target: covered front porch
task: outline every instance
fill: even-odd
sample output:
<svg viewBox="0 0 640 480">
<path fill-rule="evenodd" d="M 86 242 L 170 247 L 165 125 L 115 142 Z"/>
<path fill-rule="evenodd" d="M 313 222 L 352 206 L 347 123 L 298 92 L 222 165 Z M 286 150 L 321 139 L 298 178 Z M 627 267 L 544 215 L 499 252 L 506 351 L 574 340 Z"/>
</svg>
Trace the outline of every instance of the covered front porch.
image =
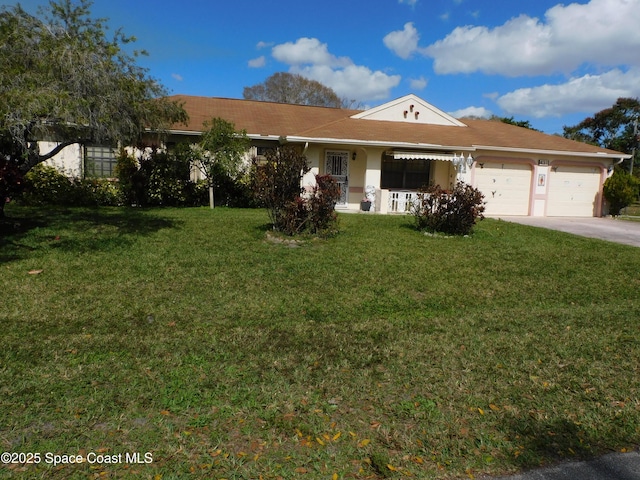
<svg viewBox="0 0 640 480">
<path fill-rule="evenodd" d="M 336 207 L 338 210 L 363 211 L 362 202 L 368 199 L 371 203 L 370 212 L 381 213 L 408 213 L 417 197 L 419 189 L 426 185 L 439 185 L 445 188 L 451 188 L 457 180 L 469 181 L 473 159 L 470 152 L 407 151 L 401 150 L 359 148 L 354 150 L 325 149 L 321 173 L 331 174 L 340 185 L 342 193 L 341 200 Z"/>
</svg>

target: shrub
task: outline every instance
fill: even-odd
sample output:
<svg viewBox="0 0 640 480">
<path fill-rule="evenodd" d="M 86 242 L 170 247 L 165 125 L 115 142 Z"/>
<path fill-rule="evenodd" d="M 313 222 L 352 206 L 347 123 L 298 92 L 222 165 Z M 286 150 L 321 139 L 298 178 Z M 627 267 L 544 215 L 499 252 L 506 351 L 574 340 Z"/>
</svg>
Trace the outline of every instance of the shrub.
<svg viewBox="0 0 640 480">
<path fill-rule="evenodd" d="M 337 215 L 335 211 L 335 206 L 340 197 L 340 187 L 331 175 L 315 175 L 316 183 L 308 199 L 308 219 L 310 233 L 324 235 L 328 235 L 336 232 L 337 220 Z"/>
<path fill-rule="evenodd" d="M 106 179 L 74 179 L 72 182 L 72 193 L 71 197 L 72 205 L 79 206 L 117 206 L 122 204 L 122 198 L 117 181 Z"/>
<path fill-rule="evenodd" d="M 219 205 L 231 207 L 252 207 L 256 206 L 250 187 L 249 175 L 243 171 L 235 173 L 229 172 L 220 164 L 211 165 L 209 172 L 213 175 L 211 181 L 213 185 L 215 201 L 215 205 Z M 205 205 L 209 202 L 208 183 L 206 179 L 201 182 L 206 183 L 204 201 L 200 202 L 199 205 Z"/>
<path fill-rule="evenodd" d="M 640 186 L 640 181 L 628 173 L 622 170 L 616 170 L 613 175 L 606 180 L 604 184 L 603 191 L 604 196 L 609 204 L 609 211 L 611 215 L 615 216 L 619 215 L 621 210 L 635 201 L 638 197 Z"/>
<path fill-rule="evenodd" d="M 193 153 L 189 144 L 182 143 L 167 151 L 161 151 L 154 149 L 147 153 L 139 160 L 132 155 L 122 150 L 118 156 L 115 171 L 124 203 L 128 205 L 153 206 L 193 206 L 204 205 L 208 200 L 206 189 L 201 182 L 195 182 L 190 179 L 190 173 Z"/>
<path fill-rule="evenodd" d="M 69 179 L 57 169 L 51 166 L 39 164 L 25 175 L 24 190 L 21 197 L 22 202 L 29 205 L 45 205 L 84 206 L 114 206 L 121 204 L 121 197 L 116 183 L 106 179 Z"/>
<path fill-rule="evenodd" d="M 443 190 L 439 185 L 423 188 L 418 195 L 418 199 L 412 207 L 415 222 L 417 229 L 454 235 L 468 235 L 478 219 L 483 220 L 484 205 L 482 192 L 463 182 L 457 182 L 452 191 Z"/>
<path fill-rule="evenodd" d="M 0 217 L 2 217 L 4 203 L 8 201 L 15 196 L 19 196 L 23 187 L 23 176 L 18 167 L 17 163 L 12 161 L 0 154 Z"/>
<path fill-rule="evenodd" d="M 41 163 L 32 168 L 24 177 L 24 189 L 21 198 L 24 203 L 31 205 L 45 205 L 49 204 L 66 205 L 73 204 L 72 181 L 54 167 Z"/>
<path fill-rule="evenodd" d="M 302 176 L 310 170 L 306 158 L 293 147 L 287 146 L 266 153 L 266 162 L 259 164 L 254 160 L 251 173 L 252 188 L 257 202 L 266 207 L 274 229 L 288 235 L 307 233 L 319 235 L 328 235 L 336 232 L 337 217 L 335 210 L 335 205 L 339 198 L 340 193 L 338 185 L 330 175 L 315 175 L 316 184 L 311 191 L 305 194 L 301 186 Z"/>
<path fill-rule="evenodd" d="M 188 145 L 181 145 L 170 151 L 155 151 L 146 159 L 141 161 L 141 169 L 144 173 L 144 177 L 146 181 L 145 190 L 145 203 L 149 205 L 166 206 L 180 206 L 188 204 L 190 177 L 190 161 Z"/>
<path fill-rule="evenodd" d="M 140 172 L 138 162 L 134 156 L 130 154 L 124 149 L 120 149 L 116 161 L 114 172 L 118 180 L 118 186 L 124 205 L 142 205 L 145 201 L 145 185 L 144 172 Z"/>
<path fill-rule="evenodd" d="M 265 156 L 266 160 L 260 164 L 257 159 L 253 160 L 251 175 L 252 190 L 257 202 L 266 208 L 271 222 L 276 230 L 283 230 L 283 225 L 287 222 L 285 218 L 287 210 L 289 216 L 294 209 L 291 202 L 302 196 L 301 179 L 310 169 L 307 158 L 291 146 L 283 146 L 279 148 L 267 151 Z"/>
</svg>

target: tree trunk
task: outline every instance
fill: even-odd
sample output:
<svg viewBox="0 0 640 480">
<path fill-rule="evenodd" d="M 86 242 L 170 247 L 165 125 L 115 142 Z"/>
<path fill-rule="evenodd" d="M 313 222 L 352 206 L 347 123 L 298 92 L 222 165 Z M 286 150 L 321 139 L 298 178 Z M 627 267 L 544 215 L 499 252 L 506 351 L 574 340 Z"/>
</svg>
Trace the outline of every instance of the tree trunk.
<svg viewBox="0 0 640 480">
<path fill-rule="evenodd" d="M 4 213 L 5 206 L 7 202 L 7 199 L 10 198 L 9 189 L 5 186 L 0 184 L 0 219 L 4 218 L 5 216 L 5 211 Z"/>
<path fill-rule="evenodd" d="M 211 209 L 214 209 L 214 192 L 213 185 L 209 185 L 209 204 Z"/>
</svg>

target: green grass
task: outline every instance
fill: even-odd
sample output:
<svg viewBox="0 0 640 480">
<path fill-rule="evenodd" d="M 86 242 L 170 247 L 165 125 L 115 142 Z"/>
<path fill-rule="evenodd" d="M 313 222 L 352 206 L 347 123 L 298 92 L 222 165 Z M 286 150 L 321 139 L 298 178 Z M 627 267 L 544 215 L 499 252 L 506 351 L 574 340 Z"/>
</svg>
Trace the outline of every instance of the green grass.
<svg viewBox="0 0 640 480">
<path fill-rule="evenodd" d="M 39 465 L 0 465 L 0 477 L 9 472 L 13 478 L 225 478 L 229 479 L 452 478 L 504 473 L 565 459 L 587 457 L 640 445 L 639 249 L 495 220 L 482 221 L 471 238 L 427 237 L 412 230 L 410 217 L 342 214 L 338 236 L 291 245 L 266 241 L 267 217 L 263 211 L 220 209 L 125 210 L 31 209 L 9 206 L 0 237 L 0 451 L 42 453 Z M 62 455 L 152 453 L 152 463 L 93 463 L 53 465 L 44 461 L 45 452 Z"/>
</svg>

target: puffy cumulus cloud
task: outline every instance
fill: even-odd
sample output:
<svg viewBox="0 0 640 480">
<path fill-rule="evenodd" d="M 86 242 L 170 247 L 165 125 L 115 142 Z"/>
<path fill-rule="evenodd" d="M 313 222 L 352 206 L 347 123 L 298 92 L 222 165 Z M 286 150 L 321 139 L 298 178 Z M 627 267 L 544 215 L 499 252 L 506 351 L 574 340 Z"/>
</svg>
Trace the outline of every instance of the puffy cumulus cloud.
<svg viewBox="0 0 640 480">
<path fill-rule="evenodd" d="M 382 100 L 389 97 L 391 89 L 400 84 L 401 76 L 397 75 L 388 75 L 380 71 L 373 71 L 367 67 L 353 64 L 341 69 L 333 69 L 325 65 L 314 65 L 301 68 L 292 67 L 291 71 L 321 83 L 333 89 L 340 97 L 357 100 Z"/>
<path fill-rule="evenodd" d="M 391 89 L 397 86 L 401 80 L 401 75 L 389 75 L 381 71 L 373 71 L 365 66 L 356 65 L 349 57 L 339 57 L 330 53 L 327 45 L 314 38 L 301 38 L 294 42 L 289 42 L 274 46 L 272 50 L 272 56 L 277 60 L 290 66 L 289 71 L 319 82 L 331 88 L 341 97 L 361 101 L 385 99 L 389 97 Z"/>
<path fill-rule="evenodd" d="M 501 96 L 497 100 L 498 105 L 509 114 L 521 114 L 537 118 L 550 117 L 559 117 L 566 114 L 599 111 L 612 105 L 619 97 L 640 97 L 640 68 L 635 68 L 625 71 L 617 69 L 599 75 L 586 75 L 571 79 L 566 83 L 555 85 L 547 84 L 532 88 L 522 88 Z"/>
<path fill-rule="evenodd" d="M 350 59 L 346 57 L 337 57 L 329 53 L 327 44 L 321 42 L 315 38 L 300 38 L 295 43 L 289 42 L 274 46 L 272 50 L 272 54 L 275 59 L 283 63 L 294 66 L 307 64 L 322 65 L 333 67 L 345 67 L 352 63 Z"/>
<path fill-rule="evenodd" d="M 265 56 L 261 56 L 254 59 L 249 60 L 248 62 L 248 66 L 252 68 L 261 68 L 265 66 L 266 64 L 266 60 Z"/>
<path fill-rule="evenodd" d="M 389 33 L 383 38 L 383 42 L 387 48 L 403 59 L 408 59 L 414 52 L 420 52 L 420 48 L 418 46 L 420 35 L 412 22 L 408 22 L 404 26 L 403 30 L 395 31 Z"/>
<path fill-rule="evenodd" d="M 524 15 L 512 19 L 500 26 L 491 29 L 483 26 L 470 26 L 458 27 L 445 37 L 422 50 L 427 55 L 433 58 L 435 71 L 440 74 L 481 72 L 511 76 L 550 74 L 560 72 L 568 74 L 584 63 L 608 66 L 627 65 L 640 65 L 640 29 L 636 27 L 640 22 L 640 0 L 592 0 L 586 4 L 557 5 L 546 12 L 544 21 Z"/>
<path fill-rule="evenodd" d="M 447 113 L 455 118 L 490 118 L 493 114 L 491 111 L 483 107 L 470 106 L 466 108 L 457 110 L 452 112 Z"/>
</svg>

